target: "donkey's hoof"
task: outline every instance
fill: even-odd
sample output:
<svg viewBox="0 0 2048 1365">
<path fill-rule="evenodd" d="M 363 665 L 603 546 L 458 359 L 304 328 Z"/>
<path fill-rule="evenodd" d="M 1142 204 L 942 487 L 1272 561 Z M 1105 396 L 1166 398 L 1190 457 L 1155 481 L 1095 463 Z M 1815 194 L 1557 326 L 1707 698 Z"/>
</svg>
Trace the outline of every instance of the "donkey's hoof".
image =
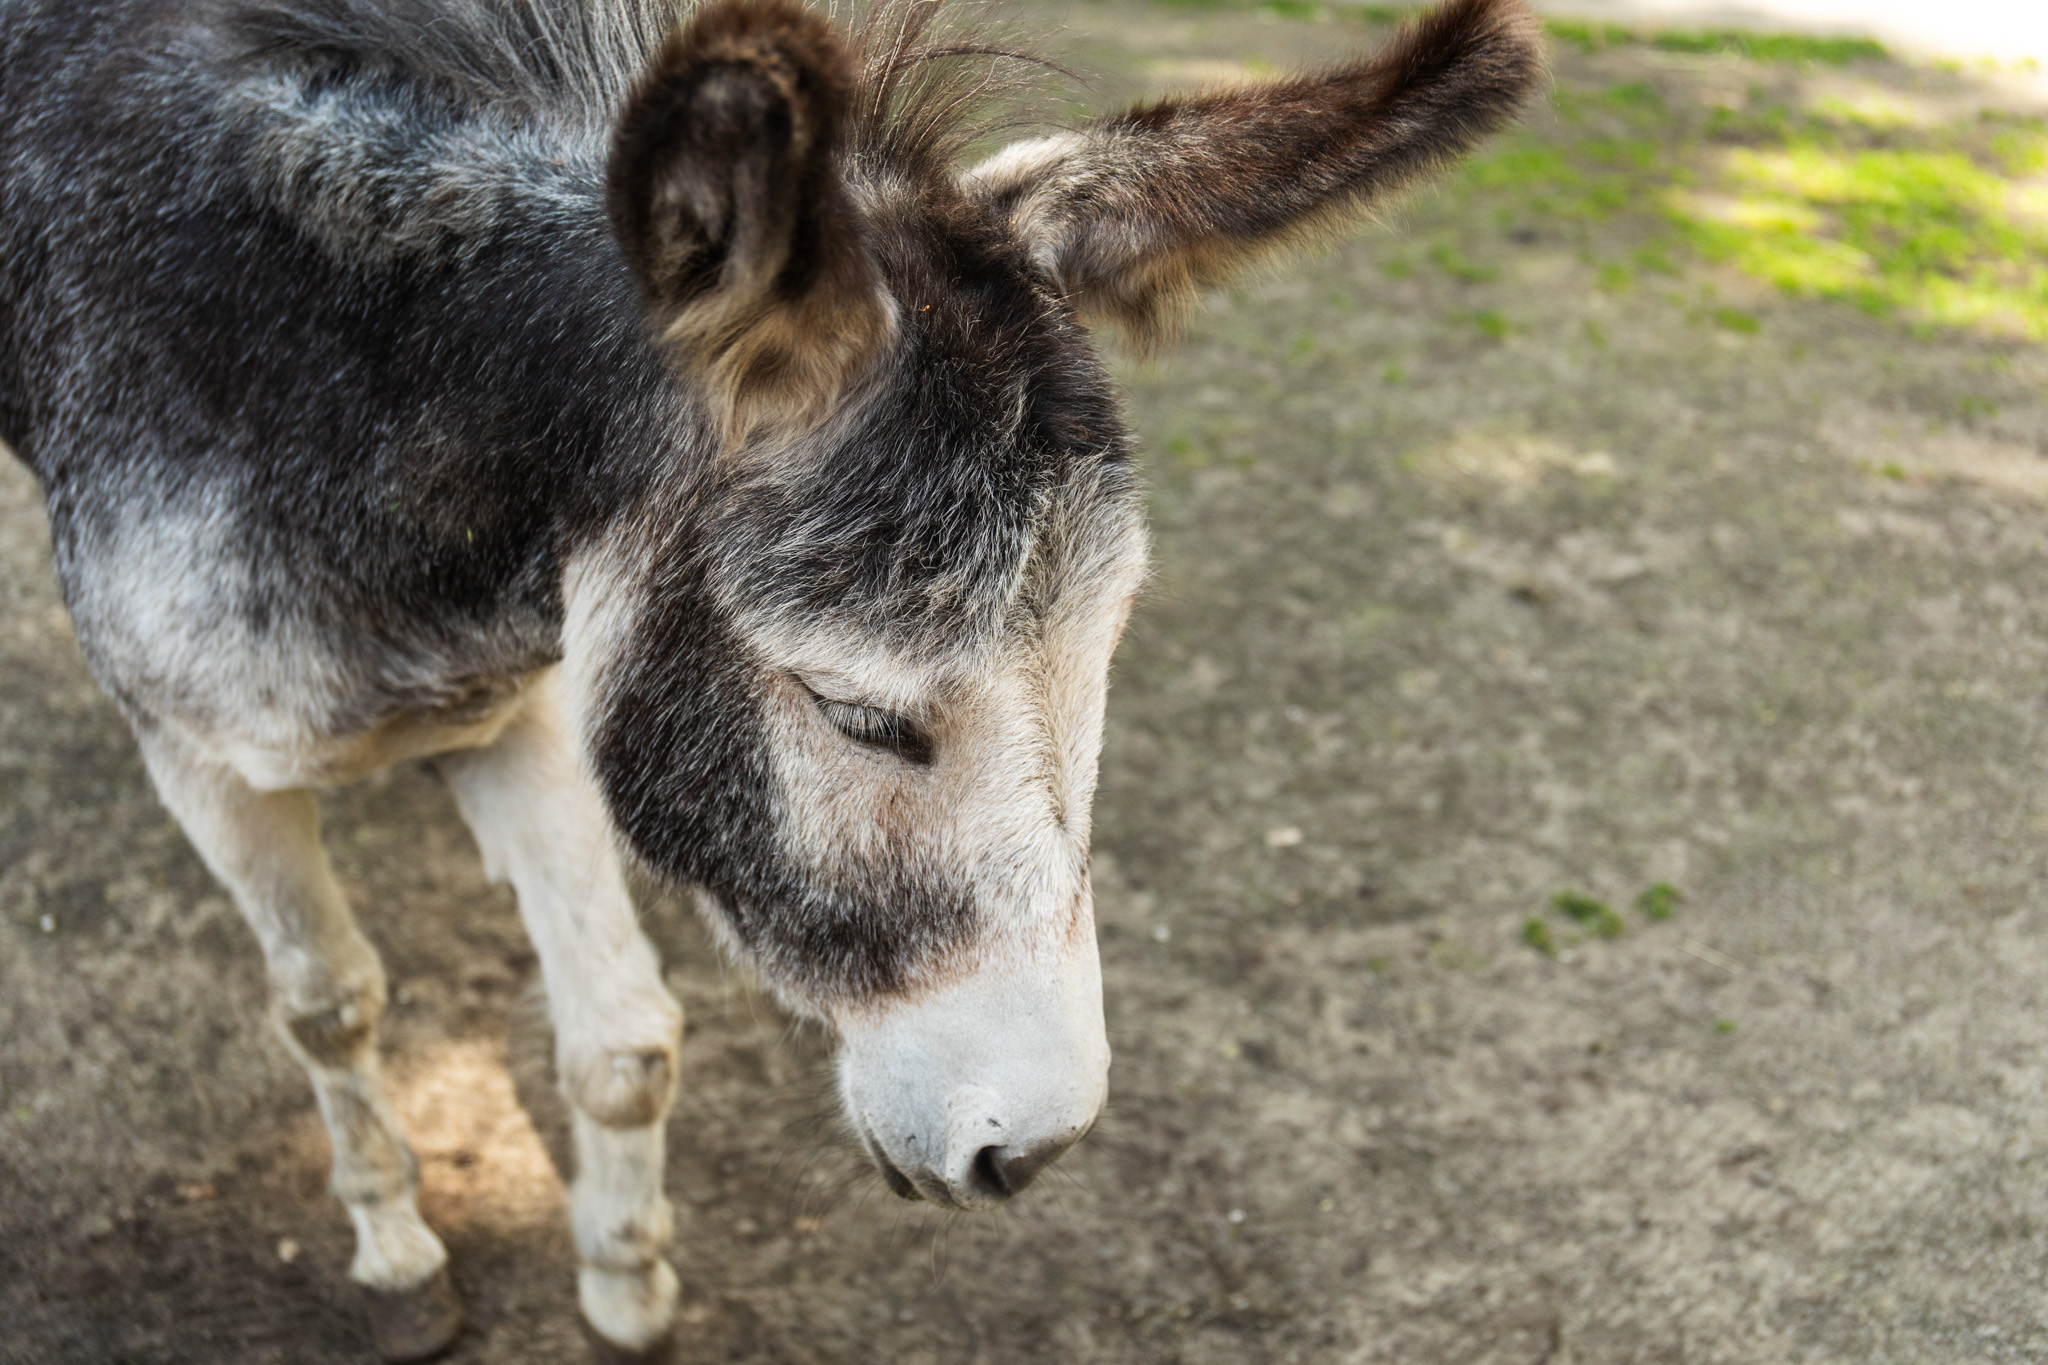
<svg viewBox="0 0 2048 1365">
<path fill-rule="evenodd" d="M 650 1270 L 616 1270 L 590 1265 L 581 1266 L 578 1273 L 579 1301 L 585 1320 L 616 1361 L 651 1362 L 660 1360 L 667 1349 L 676 1315 L 680 1287 L 675 1272 L 664 1260 L 656 1260 Z"/>
<path fill-rule="evenodd" d="M 642 1349 L 632 1350 L 621 1347 L 604 1336 L 585 1318 L 582 1323 L 582 1329 L 590 1348 L 589 1358 L 593 1365 L 674 1365 L 677 1359 L 676 1336 L 672 1329 Z"/>
<path fill-rule="evenodd" d="M 398 1365 L 429 1360 L 448 1350 L 460 1332 L 464 1320 L 460 1300 L 444 1264 L 431 1278 L 411 1290 L 391 1291 L 363 1290 L 366 1317 L 375 1348 L 382 1360 Z"/>
</svg>

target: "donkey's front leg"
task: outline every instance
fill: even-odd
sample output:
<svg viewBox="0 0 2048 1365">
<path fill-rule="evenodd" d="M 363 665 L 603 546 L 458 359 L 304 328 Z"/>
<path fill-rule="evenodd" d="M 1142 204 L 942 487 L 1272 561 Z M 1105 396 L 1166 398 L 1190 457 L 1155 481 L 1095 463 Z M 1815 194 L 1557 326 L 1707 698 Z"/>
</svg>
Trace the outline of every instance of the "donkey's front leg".
<svg viewBox="0 0 2048 1365">
<path fill-rule="evenodd" d="M 578 1167 L 571 1193 L 573 1227 L 581 1259 L 579 1297 L 585 1316 L 602 1337 L 628 1351 L 645 1351 L 662 1341 L 674 1320 L 677 1278 L 661 1254 L 672 1238 L 672 1213 L 662 1188 L 665 1119 L 676 1084 L 682 1017 L 680 1008 L 661 981 L 656 954 L 639 929 L 600 796 L 584 769 L 562 707 L 560 680 L 552 670 L 530 684 L 519 713 L 491 748 L 449 756 L 441 761 L 493 879 L 511 881 L 539 958 L 555 1031 L 559 1082 L 571 1108 Z"/>
<path fill-rule="evenodd" d="M 334 1150 L 331 1188 L 350 1214 L 358 1239 L 350 1276 L 367 1289 L 371 1329 L 380 1353 L 394 1362 L 425 1359 L 444 1348 L 461 1328 L 460 1308 L 446 1274 L 447 1252 L 416 1209 L 417 1162 L 382 1094 L 375 1031 L 387 997 L 384 972 L 375 951 L 354 922 L 320 843 L 317 805 L 307 791 L 261 791 L 164 730 L 138 726 L 143 753 L 160 795 L 218 879 L 227 887 L 262 945 L 280 1034 L 311 1077 Z"/>
</svg>

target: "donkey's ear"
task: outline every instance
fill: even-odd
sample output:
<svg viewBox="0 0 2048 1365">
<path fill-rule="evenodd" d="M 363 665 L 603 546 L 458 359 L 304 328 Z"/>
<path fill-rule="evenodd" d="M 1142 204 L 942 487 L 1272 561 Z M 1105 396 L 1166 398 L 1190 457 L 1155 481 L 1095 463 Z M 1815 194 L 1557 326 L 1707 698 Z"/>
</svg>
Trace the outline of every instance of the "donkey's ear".
<svg viewBox="0 0 2048 1365">
<path fill-rule="evenodd" d="M 962 188 L 1010 223 L 1032 255 L 1083 315 L 1115 322 L 1141 349 L 1161 340 L 1200 285 L 1218 281 L 1269 252 L 1346 227 L 1381 197 L 1447 165 L 1509 119 L 1543 76 L 1540 37 L 1522 0 L 1451 0 L 1408 27 L 1372 57 L 1314 75 L 1163 102 L 1007 149 L 963 176 Z"/>
<path fill-rule="evenodd" d="M 724 0 L 706 6 L 670 37 L 620 113 L 608 170 L 608 208 L 615 232 L 654 312 L 659 334 L 698 379 L 730 438 L 759 425 L 805 424 L 819 418 L 888 341 L 894 319 L 841 176 L 837 152 L 853 75 L 846 51 L 829 22 L 793 0 Z"/>
</svg>

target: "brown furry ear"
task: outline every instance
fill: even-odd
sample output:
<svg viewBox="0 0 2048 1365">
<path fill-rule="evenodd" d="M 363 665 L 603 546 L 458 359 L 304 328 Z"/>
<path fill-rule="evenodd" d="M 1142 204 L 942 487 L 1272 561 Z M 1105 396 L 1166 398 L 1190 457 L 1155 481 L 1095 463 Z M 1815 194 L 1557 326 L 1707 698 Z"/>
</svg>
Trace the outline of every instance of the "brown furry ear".
<svg viewBox="0 0 2048 1365">
<path fill-rule="evenodd" d="M 1164 339 L 1198 286 L 1221 280 L 1267 253 L 1346 226 L 1378 199 L 1446 166 L 1512 117 L 1542 77 L 1541 36 L 1523 0 L 1451 0 L 1407 27 L 1377 54 L 1326 72 L 1143 107 L 1061 134 L 1013 146 L 966 174 L 962 189 L 1008 220 L 1038 262 L 1083 314 L 1112 321 L 1141 349 Z"/>
<path fill-rule="evenodd" d="M 836 158 L 853 73 L 844 46 L 828 21 L 792 0 L 723 0 L 704 7 L 668 40 L 618 117 L 608 172 L 608 210 L 618 239 L 652 307 L 661 337 L 701 384 L 730 441 L 758 426 L 806 425 L 819 419 L 887 342 L 894 322 Z"/>
</svg>

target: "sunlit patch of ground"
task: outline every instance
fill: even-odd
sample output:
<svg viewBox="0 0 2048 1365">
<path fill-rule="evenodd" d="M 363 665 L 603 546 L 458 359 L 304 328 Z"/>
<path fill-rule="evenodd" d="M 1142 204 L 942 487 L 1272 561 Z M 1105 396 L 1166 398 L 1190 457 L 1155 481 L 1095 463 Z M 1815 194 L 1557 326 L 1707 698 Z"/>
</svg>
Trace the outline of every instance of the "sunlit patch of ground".
<svg viewBox="0 0 2048 1365">
<path fill-rule="evenodd" d="M 1567 77 L 1556 82 L 1550 107 L 1461 168 L 1446 191 L 1497 217 L 1537 227 L 1632 220 L 1637 240 L 1629 253 L 1596 255 L 1603 285 L 1616 289 L 1693 264 L 1720 266 L 1791 296 L 1842 301 L 1910 325 L 1951 327 L 2031 341 L 2048 337 L 2048 124 L 2042 117 L 1986 107 L 1956 70 L 1910 67 L 1873 40 L 1721 31 L 1642 34 L 1609 25 L 1554 21 L 1547 26 L 1559 51 L 1631 51 L 1650 61 L 1652 78 L 1600 84 Z M 1271 69 L 1250 59 L 1162 59 L 1151 70 L 1160 89 L 1205 81 L 1240 82 Z M 1389 24 L 1409 12 L 1393 7 L 1334 7 L 1270 1 L 1247 8 L 1277 19 L 1312 19 L 1345 27 Z M 1396 273 L 1426 262 L 1468 281 L 1488 269 L 1441 245 L 1421 261 L 1393 259 Z M 1181 0 L 1175 11 L 1195 14 L 1241 8 L 1216 0 Z M 1750 325 L 1742 310 L 1721 308 L 1711 315 L 1734 331 Z M 1505 336 L 1500 319 L 1476 316 L 1482 331 Z"/>
<path fill-rule="evenodd" d="M 388 1078 L 395 1106 L 422 1164 L 421 1199 L 423 1213 L 436 1227 L 483 1226 L 502 1233 L 549 1226 L 565 1216 L 564 1188 L 545 1146 L 515 1091 L 502 1047 L 472 1038 L 418 1046 L 401 1059 Z"/>
<path fill-rule="evenodd" d="M 1558 470 L 1590 477 L 1612 476 L 1617 469 L 1613 456 L 1605 451 L 1579 451 L 1543 435 L 1474 431 L 1462 432 L 1448 441 L 1418 452 L 1407 463 L 1414 471 L 1425 476 L 1472 484 L 1492 492 L 1525 490 L 1536 485 L 1548 474 Z"/>
</svg>

